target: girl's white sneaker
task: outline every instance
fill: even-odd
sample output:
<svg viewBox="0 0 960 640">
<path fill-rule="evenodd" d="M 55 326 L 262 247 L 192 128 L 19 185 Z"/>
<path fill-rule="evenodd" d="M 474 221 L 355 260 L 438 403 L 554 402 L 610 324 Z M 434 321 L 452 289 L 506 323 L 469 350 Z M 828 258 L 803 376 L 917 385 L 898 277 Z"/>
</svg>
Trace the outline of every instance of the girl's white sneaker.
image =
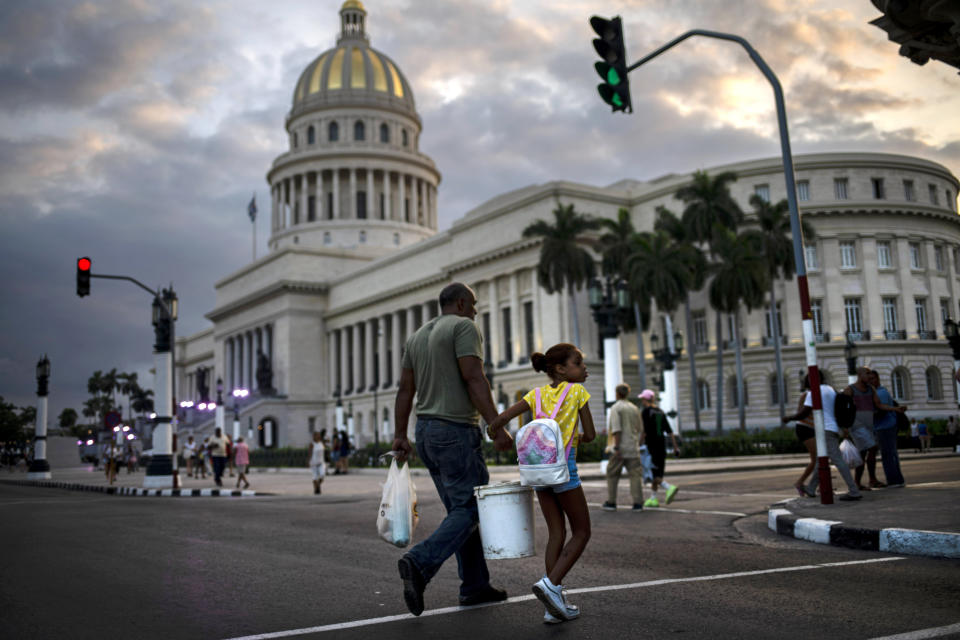
<svg viewBox="0 0 960 640">
<path fill-rule="evenodd" d="M 567 616 L 565 619 L 557 617 L 551 614 L 549 610 L 545 610 L 543 621 L 547 624 L 557 624 L 567 620 L 572 620 L 580 616 L 579 606 L 568 603 L 566 599 L 567 594 L 566 590 L 562 590 L 562 596 L 566 610 Z"/>
</svg>

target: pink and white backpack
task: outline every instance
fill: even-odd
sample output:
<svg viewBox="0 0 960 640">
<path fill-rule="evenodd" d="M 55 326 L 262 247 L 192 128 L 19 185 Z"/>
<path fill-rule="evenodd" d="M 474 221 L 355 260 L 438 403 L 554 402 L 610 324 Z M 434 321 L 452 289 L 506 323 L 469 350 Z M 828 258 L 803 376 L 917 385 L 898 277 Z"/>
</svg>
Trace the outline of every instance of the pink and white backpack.
<svg viewBox="0 0 960 640">
<path fill-rule="evenodd" d="M 568 384 L 558 398 L 555 406 L 549 417 L 543 413 L 540 388 L 535 389 L 536 399 L 535 418 L 521 428 L 516 437 L 516 444 L 521 484 L 525 486 L 548 486 L 564 484 L 569 481 L 569 470 L 567 461 L 573 439 L 564 448 L 562 431 L 555 419 L 565 399 L 573 384 Z"/>
</svg>

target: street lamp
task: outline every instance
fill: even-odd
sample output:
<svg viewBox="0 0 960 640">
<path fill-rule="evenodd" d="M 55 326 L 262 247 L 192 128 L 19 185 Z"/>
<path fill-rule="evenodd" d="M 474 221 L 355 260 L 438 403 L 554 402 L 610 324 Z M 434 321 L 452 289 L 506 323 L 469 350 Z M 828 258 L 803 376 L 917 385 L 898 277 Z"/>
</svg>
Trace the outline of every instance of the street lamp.
<svg viewBox="0 0 960 640">
<path fill-rule="evenodd" d="M 154 297 L 152 305 L 152 320 L 155 332 L 154 359 L 155 366 L 154 391 L 157 404 L 153 432 L 153 453 L 145 475 L 144 488 L 173 488 L 175 484 L 174 476 L 175 463 L 173 455 L 174 444 L 172 426 L 174 409 L 173 404 L 173 346 L 175 338 L 175 322 L 178 316 L 178 298 L 171 286 L 164 289 Z"/>
<path fill-rule="evenodd" d="M 683 351 L 683 337 L 681 332 L 677 331 L 672 336 L 672 340 L 668 338 L 663 348 L 659 348 L 659 336 L 655 333 L 650 336 L 651 350 L 655 360 L 661 365 L 661 388 L 664 393 L 662 400 L 663 408 L 666 414 L 671 420 L 675 420 L 677 413 L 677 394 L 676 387 L 677 381 L 676 376 L 675 363 L 680 357 Z"/>
<path fill-rule="evenodd" d="M 844 356 L 847 364 L 848 384 L 853 384 L 857 382 L 857 363 L 858 351 L 856 345 L 851 339 L 848 332 L 846 343 L 844 347 Z"/>
<path fill-rule="evenodd" d="M 50 362 L 46 354 L 38 362 L 36 368 L 38 406 L 35 425 L 34 446 L 34 454 L 28 470 L 28 479 L 48 479 L 52 477 L 49 464 L 46 458 L 46 448 L 48 413 L 48 384 L 50 373 Z"/>
<path fill-rule="evenodd" d="M 960 406 L 960 380 L 957 379 L 957 372 L 960 371 L 960 328 L 957 323 L 950 318 L 946 318 L 944 325 L 944 333 L 950 346 L 954 360 L 953 375 L 958 406 Z"/>
<path fill-rule="evenodd" d="M 626 283 L 620 278 L 607 274 L 603 279 L 593 278 L 588 287 L 589 302 L 603 342 L 605 408 L 611 406 L 616 400 L 615 387 L 622 382 L 622 370 L 619 334 L 625 316 L 631 305 L 630 298 Z"/>
<path fill-rule="evenodd" d="M 249 390 L 244 388 L 233 389 L 231 394 L 233 398 L 233 437 L 234 443 L 240 437 L 240 421 L 239 416 L 240 400 L 249 396 Z M 219 378 L 217 382 L 218 388 L 218 399 L 220 398 L 222 383 Z"/>
</svg>

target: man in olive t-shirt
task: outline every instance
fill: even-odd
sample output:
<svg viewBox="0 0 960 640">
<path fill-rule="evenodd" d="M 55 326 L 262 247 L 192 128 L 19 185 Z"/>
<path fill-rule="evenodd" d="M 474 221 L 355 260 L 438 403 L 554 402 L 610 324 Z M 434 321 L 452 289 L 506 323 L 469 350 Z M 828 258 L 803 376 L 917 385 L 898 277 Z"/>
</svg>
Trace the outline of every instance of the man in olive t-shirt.
<svg viewBox="0 0 960 640">
<path fill-rule="evenodd" d="M 473 319 L 476 315 L 476 296 L 470 288 L 460 283 L 454 283 L 444 288 L 439 297 L 441 315 L 425 323 L 406 341 L 395 408 L 395 437 L 392 448 L 402 462 L 413 451 L 406 432 L 415 394 L 416 396 L 416 450 L 429 472 L 448 514 L 430 537 L 409 550 L 398 562 L 405 601 L 410 612 L 418 616 L 424 610 L 423 593 L 426 585 L 450 555 L 456 554 L 461 581 L 460 604 L 469 605 L 505 600 L 507 593 L 490 585 L 478 527 L 478 509 L 472 488 L 489 483 L 489 477 L 482 453 L 482 438 L 478 423 L 480 415 L 489 424 L 497 417 L 488 382 L 483 372 L 482 340 Z M 502 451 L 511 448 L 512 438 L 502 429 L 496 434 L 495 446 Z"/>
</svg>

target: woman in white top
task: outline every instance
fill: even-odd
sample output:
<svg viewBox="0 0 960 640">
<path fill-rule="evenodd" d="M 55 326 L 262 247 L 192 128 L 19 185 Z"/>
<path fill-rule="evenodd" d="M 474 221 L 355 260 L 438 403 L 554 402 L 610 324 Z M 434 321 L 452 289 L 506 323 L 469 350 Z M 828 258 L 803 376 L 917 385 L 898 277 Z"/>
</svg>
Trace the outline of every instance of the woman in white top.
<svg viewBox="0 0 960 640">
<path fill-rule="evenodd" d="M 323 441 L 325 430 L 313 433 L 313 441 L 310 446 L 310 458 L 309 463 L 313 476 L 314 494 L 321 494 L 321 485 L 325 475 L 325 460 L 324 462 L 325 447 Z"/>
<path fill-rule="evenodd" d="M 194 440 L 194 436 L 190 435 L 183 447 L 183 455 L 186 460 L 187 470 L 187 477 L 193 477 L 194 473 L 194 469 L 193 469 L 197 454 L 197 444 Z"/>
</svg>

